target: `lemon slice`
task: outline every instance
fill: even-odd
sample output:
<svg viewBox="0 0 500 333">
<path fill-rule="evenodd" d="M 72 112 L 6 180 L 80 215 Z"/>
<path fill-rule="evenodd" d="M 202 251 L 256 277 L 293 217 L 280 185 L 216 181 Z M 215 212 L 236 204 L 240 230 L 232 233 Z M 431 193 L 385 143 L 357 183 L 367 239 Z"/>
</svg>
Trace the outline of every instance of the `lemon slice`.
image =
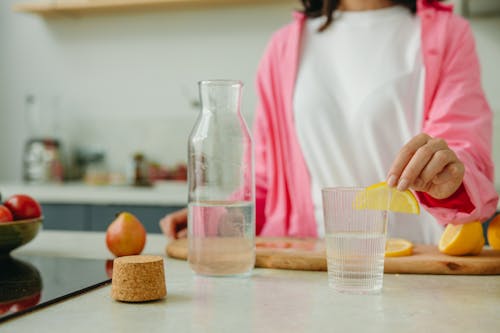
<svg viewBox="0 0 500 333">
<path fill-rule="evenodd" d="M 389 210 L 395 212 L 414 214 L 420 214 L 420 209 L 418 201 L 410 190 L 403 191 L 399 191 L 395 188 L 389 187 L 385 182 L 382 182 L 371 185 L 357 195 L 355 203 L 356 209 Z"/>
<path fill-rule="evenodd" d="M 408 256 L 412 255 L 413 251 L 413 245 L 410 241 L 403 239 L 387 239 L 385 247 L 385 257 L 391 257 Z"/>
<path fill-rule="evenodd" d="M 496 250 L 500 250 L 500 215 L 497 215 L 489 224 L 487 231 L 487 236 L 489 244 L 492 248 Z"/>
<path fill-rule="evenodd" d="M 443 253 L 450 255 L 457 255 L 476 254 L 480 245 L 484 240 L 481 222 L 472 222 L 467 224 L 457 225 L 448 224 L 445 229 L 439 241 L 439 250 Z"/>
</svg>

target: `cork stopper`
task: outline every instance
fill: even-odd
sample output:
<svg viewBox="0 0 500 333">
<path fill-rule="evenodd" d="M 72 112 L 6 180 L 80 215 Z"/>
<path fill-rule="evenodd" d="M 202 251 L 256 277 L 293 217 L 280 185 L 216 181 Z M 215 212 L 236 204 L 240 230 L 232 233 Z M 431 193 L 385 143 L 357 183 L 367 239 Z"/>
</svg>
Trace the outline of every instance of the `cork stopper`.
<svg viewBox="0 0 500 333">
<path fill-rule="evenodd" d="M 130 302 L 141 302 L 161 299 L 166 296 L 167 292 L 166 290 L 163 258 L 159 256 L 140 255 L 134 256 L 127 256 L 116 258 L 113 264 L 112 287 L 111 294 L 112 298 L 119 301 Z"/>
</svg>

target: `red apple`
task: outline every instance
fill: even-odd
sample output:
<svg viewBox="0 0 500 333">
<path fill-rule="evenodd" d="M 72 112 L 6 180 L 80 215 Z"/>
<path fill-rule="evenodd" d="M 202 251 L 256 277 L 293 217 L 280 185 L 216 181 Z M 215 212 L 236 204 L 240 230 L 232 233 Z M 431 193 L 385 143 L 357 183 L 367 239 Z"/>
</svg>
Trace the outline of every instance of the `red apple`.
<svg viewBox="0 0 500 333">
<path fill-rule="evenodd" d="M 17 301 L 16 300 L 16 304 L 13 308 L 14 312 L 16 312 L 24 310 L 36 305 L 40 302 L 41 297 L 41 293 L 39 292 L 35 294 Z"/>
<path fill-rule="evenodd" d="M 146 230 L 142 224 L 133 214 L 126 212 L 122 212 L 117 217 L 109 226 L 106 233 L 106 243 L 108 248 L 115 256 L 119 257 L 121 256 L 136 255 L 140 254 L 144 248 L 146 240 Z"/>
<path fill-rule="evenodd" d="M 18 194 L 12 196 L 8 198 L 4 204 L 12 213 L 14 220 L 19 220 L 37 218 L 41 216 L 42 212 L 41 206 L 36 200 L 29 196 L 24 194 Z"/>
<path fill-rule="evenodd" d="M 8 312 L 12 306 L 12 303 L 0 303 L 0 315 L 2 315 Z"/>
<path fill-rule="evenodd" d="M 2 205 L 0 205 L 0 222 L 8 222 L 13 220 L 13 216 L 11 212 L 6 206 Z"/>
</svg>

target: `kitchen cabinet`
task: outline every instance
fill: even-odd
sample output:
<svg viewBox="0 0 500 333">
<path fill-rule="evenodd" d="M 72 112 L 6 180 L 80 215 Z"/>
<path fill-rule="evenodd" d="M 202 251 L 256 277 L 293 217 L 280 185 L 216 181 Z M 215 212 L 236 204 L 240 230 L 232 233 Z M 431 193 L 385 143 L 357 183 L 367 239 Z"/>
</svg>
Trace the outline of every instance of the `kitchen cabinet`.
<svg viewBox="0 0 500 333">
<path fill-rule="evenodd" d="M 182 208 L 184 206 L 167 205 L 169 206 L 152 206 L 115 204 L 111 205 L 85 204 L 59 204 L 55 203 L 45 204 L 41 203 L 44 216 L 43 228 L 47 230 L 91 231 L 105 231 L 109 225 L 114 219 L 117 213 L 124 211 L 134 214 L 143 224 L 148 233 L 161 233 L 158 223 L 161 218 L 167 214 Z"/>
<path fill-rule="evenodd" d="M 48 184 L 0 183 L 0 191 L 4 197 L 19 193 L 26 193 L 41 202 L 44 218 L 43 227 L 50 230 L 87 231 L 104 231 L 110 223 L 114 220 L 116 213 L 124 211 L 130 212 L 138 217 L 144 225 L 147 231 L 151 233 L 160 233 L 161 231 L 158 225 L 159 220 L 168 213 L 187 206 L 187 183 L 176 181 L 158 183 L 153 187 L 111 186 L 88 186 L 82 183 Z"/>
<path fill-rule="evenodd" d="M 73 231 L 90 230 L 90 221 L 87 206 L 75 204 L 42 204 L 42 210 L 44 217 L 43 228 L 47 229 L 68 230 Z"/>
<path fill-rule="evenodd" d="M 290 0 L 102 0 L 98 1 L 94 0 L 71 0 L 51 1 L 47 0 L 40 2 L 30 2 L 18 4 L 13 7 L 14 11 L 24 12 L 41 15 L 68 14 L 81 14 L 99 11 L 108 11 L 108 12 L 121 10 L 153 9 L 162 8 L 167 9 L 197 7 L 209 7 L 227 5 L 260 4 L 291 3 L 296 3 L 296 1 Z"/>
</svg>

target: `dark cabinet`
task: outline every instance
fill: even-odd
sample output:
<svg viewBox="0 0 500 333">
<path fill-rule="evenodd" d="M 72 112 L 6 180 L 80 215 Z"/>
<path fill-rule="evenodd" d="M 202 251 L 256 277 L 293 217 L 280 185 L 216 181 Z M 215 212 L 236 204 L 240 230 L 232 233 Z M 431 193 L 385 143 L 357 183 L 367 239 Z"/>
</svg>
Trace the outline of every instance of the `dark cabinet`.
<svg viewBox="0 0 500 333">
<path fill-rule="evenodd" d="M 42 204 L 42 208 L 44 217 L 43 227 L 47 230 L 74 230 L 89 231 L 105 231 L 110 223 L 113 221 L 117 213 L 124 211 L 134 214 L 143 224 L 149 233 L 161 233 L 158 223 L 161 218 L 167 214 L 182 208 L 182 206 L 152 206 L 130 205 L 108 205 L 86 204 Z"/>
<path fill-rule="evenodd" d="M 44 218 L 43 225 L 44 229 L 73 230 L 71 231 L 90 230 L 90 226 L 89 211 L 85 205 L 73 204 L 47 204 L 49 205 L 42 204 L 42 210 Z"/>
</svg>

